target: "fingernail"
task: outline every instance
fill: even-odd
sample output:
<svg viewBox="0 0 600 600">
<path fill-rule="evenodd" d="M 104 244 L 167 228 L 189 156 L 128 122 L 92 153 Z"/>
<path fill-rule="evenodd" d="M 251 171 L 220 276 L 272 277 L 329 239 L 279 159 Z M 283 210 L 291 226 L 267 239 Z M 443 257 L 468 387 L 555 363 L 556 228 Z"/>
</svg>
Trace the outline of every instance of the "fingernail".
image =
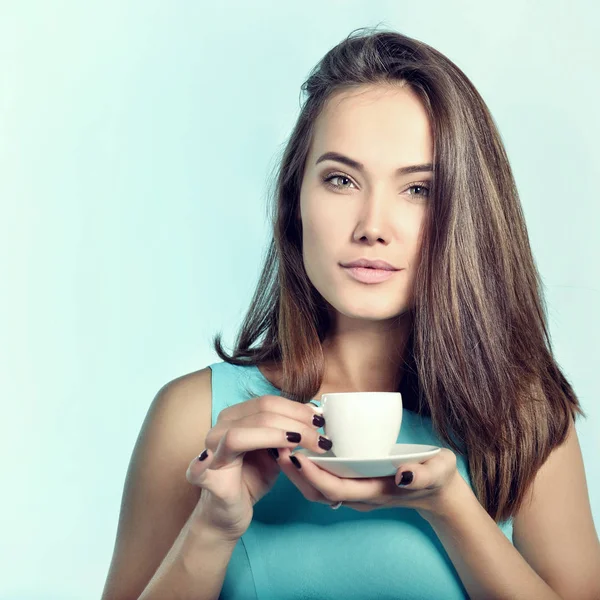
<svg viewBox="0 0 600 600">
<path fill-rule="evenodd" d="M 301 469 L 301 465 L 297 458 L 295 456 L 291 455 L 290 458 L 291 461 L 294 465 L 296 467 L 299 469 Z"/>
<path fill-rule="evenodd" d="M 286 432 L 286 437 L 289 442 L 298 443 L 301 441 L 301 434 L 297 432 Z"/>
<path fill-rule="evenodd" d="M 409 484 L 413 481 L 414 475 L 412 471 L 407 471 L 402 473 L 402 476 L 400 481 L 397 486 L 404 486 Z"/>
<path fill-rule="evenodd" d="M 279 458 L 279 453 L 277 449 L 275 448 L 270 448 L 269 447 L 268 452 L 273 458 L 273 459 L 277 461 Z"/>
<path fill-rule="evenodd" d="M 324 426 L 325 422 L 325 420 L 322 416 L 315 414 L 312 421 L 313 425 L 320 428 Z"/>
<path fill-rule="evenodd" d="M 198 460 L 201 461 L 205 460 L 207 458 L 208 454 L 208 452 L 206 448 L 198 457 Z"/>
<path fill-rule="evenodd" d="M 332 447 L 332 441 L 323 436 L 319 436 L 318 446 L 323 449 L 326 450 L 330 450 Z"/>
</svg>

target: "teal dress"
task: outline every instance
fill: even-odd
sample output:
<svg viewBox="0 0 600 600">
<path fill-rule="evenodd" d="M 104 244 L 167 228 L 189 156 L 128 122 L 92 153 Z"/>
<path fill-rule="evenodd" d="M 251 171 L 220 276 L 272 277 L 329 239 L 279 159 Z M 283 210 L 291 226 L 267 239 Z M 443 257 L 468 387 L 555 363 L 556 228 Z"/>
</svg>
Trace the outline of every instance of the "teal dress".
<svg viewBox="0 0 600 600">
<path fill-rule="evenodd" d="M 251 525 L 235 546 L 226 574 L 219 600 L 434 600 L 466 599 L 468 595 L 453 564 L 432 527 L 413 509 L 401 507 L 362 512 L 343 506 L 334 511 L 327 505 L 307 500 L 282 471 L 273 487 L 255 506 Z M 280 391 L 268 381 L 257 367 L 231 365 L 225 361 L 209 365 L 212 371 L 212 426 L 223 408 L 243 402 L 249 398 L 246 388 L 258 395 L 281 395 Z M 405 409 L 397 443 L 429 444 L 449 447 L 433 434 L 430 418 Z M 464 455 L 457 455 L 458 470 L 466 481 L 472 485 Z M 500 528 L 512 544 L 512 520 L 498 524 Z"/>
</svg>

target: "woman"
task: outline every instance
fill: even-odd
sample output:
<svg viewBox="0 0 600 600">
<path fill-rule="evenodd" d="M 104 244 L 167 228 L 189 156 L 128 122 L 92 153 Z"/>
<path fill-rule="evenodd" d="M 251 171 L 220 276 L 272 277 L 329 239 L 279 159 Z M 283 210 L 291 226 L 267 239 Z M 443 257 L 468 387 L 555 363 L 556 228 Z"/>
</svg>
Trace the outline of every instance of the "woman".
<svg viewBox="0 0 600 600">
<path fill-rule="evenodd" d="M 574 420 L 584 412 L 554 358 L 547 330 L 541 289 L 514 180 L 498 131 L 482 98 L 459 68 L 430 46 L 392 31 L 354 33 L 326 54 L 303 87 L 308 96 L 284 153 L 277 183 L 273 240 L 255 296 L 231 357 L 223 351 L 218 335 L 214 344 L 222 361 L 167 385 L 158 396 L 138 440 L 127 480 L 116 550 L 103 598 L 169 598 L 527 598 L 600 599 L 600 545 L 594 528 Z M 339 479 L 292 450 L 299 445 L 321 453 L 331 447 L 312 404 L 324 393 L 337 391 L 402 391 L 404 411 L 400 441 L 436 443 L 443 451 L 426 461 L 402 466 L 393 478 Z M 182 462 L 184 438 L 198 443 L 198 429 L 186 409 L 200 397 L 203 389 L 205 451 L 188 465 L 186 476 L 198 494 L 184 490 L 165 454 L 169 443 L 181 449 L 170 453 Z M 364 283 L 369 271 L 346 266 L 359 259 L 387 261 L 395 273 L 381 283 Z"/>
</svg>

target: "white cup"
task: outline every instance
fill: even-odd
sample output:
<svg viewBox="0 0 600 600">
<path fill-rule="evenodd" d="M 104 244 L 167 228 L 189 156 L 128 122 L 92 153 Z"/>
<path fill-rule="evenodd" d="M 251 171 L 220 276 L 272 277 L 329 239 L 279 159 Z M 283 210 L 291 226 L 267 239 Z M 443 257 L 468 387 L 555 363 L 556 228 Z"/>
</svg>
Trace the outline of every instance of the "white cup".
<svg viewBox="0 0 600 600">
<path fill-rule="evenodd" d="M 401 428 L 403 408 L 401 392 L 345 392 L 323 394 L 321 398 L 322 413 L 325 420 L 324 431 L 333 443 L 331 451 L 337 458 L 379 458 L 387 456 L 397 440 Z"/>
</svg>

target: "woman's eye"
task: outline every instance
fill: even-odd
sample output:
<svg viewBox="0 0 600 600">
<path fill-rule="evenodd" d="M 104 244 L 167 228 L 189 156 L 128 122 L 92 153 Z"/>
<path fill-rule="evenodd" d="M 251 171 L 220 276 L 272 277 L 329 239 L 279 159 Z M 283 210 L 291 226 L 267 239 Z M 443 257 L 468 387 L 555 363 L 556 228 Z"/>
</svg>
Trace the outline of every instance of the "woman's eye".
<svg viewBox="0 0 600 600">
<path fill-rule="evenodd" d="M 331 181 L 335 179 L 346 180 L 347 182 L 351 182 L 351 180 L 346 176 L 338 174 L 333 174 L 323 180 L 329 187 L 336 189 L 343 189 L 347 187 L 348 186 L 336 184 L 331 183 Z"/>
<path fill-rule="evenodd" d="M 409 190 L 416 189 L 421 190 L 421 193 L 416 195 L 423 195 L 428 196 L 429 194 L 429 188 L 426 186 L 419 184 L 414 184 L 408 188 Z M 423 191 L 425 191 L 425 194 L 423 194 Z M 410 195 L 414 195 L 416 194 L 412 194 Z"/>
</svg>

